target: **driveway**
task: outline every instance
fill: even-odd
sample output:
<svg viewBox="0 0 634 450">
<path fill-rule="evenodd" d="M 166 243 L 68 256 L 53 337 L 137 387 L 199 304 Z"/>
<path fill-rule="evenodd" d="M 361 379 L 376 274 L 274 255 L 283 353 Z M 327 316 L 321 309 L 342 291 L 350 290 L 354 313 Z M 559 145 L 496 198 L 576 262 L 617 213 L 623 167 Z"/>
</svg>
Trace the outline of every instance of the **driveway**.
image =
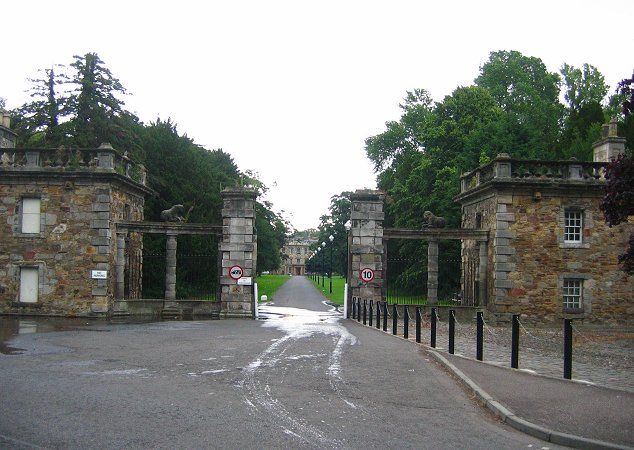
<svg viewBox="0 0 634 450">
<path fill-rule="evenodd" d="M 558 448 L 502 425 L 466 395 L 456 382 L 416 345 L 343 319 L 305 277 L 294 277 L 276 293 L 273 304 L 262 308 L 260 321 L 236 320 L 149 323 L 133 325 L 94 324 L 56 332 L 19 335 L 10 342 L 10 347 L 21 349 L 21 354 L 0 355 L 0 447 L 15 449 L 50 448 L 159 448 L 171 449 L 230 448 L 411 448 Z"/>
</svg>

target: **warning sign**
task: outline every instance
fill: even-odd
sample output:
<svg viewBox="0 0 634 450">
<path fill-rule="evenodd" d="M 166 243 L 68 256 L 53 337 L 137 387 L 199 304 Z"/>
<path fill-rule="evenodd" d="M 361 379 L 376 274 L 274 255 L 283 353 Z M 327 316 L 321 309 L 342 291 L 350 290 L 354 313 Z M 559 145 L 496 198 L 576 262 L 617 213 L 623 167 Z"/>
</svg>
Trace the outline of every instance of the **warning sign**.
<svg viewBox="0 0 634 450">
<path fill-rule="evenodd" d="M 233 280 L 237 280 L 241 278 L 242 278 L 244 272 L 242 267 L 235 265 L 237 266 L 232 266 L 229 270 L 229 275 Z"/>
</svg>

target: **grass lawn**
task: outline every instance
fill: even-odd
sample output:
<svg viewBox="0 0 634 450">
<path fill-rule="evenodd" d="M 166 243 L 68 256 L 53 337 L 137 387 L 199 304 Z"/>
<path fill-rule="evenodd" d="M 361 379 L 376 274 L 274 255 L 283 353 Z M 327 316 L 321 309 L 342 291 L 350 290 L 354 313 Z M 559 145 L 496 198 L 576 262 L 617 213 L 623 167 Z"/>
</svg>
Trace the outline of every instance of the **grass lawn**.
<svg viewBox="0 0 634 450">
<path fill-rule="evenodd" d="M 256 282 L 258 285 L 258 294 L 261 299 L 261 295 L 266 295 L 269 301 L 273 299 L 274 295 L 278 288 L 282 286 L 290 277 L 287 275 L 261 275 L 257 277 Z"/>
<path fill-rule="evenodd" d="M 324 286 L 322 289 L 321 282 L 321 277 L 319 285 L 317 285 L 317 281 L 313 280 L 310 276 L 309 279 L 333 304 L 343 305 L 344 301 L 344 292 L 345 278 L 340 276 L 333 276 L 332 281 L 332 293 L 330 293 L 330 279 L 326 277 L 323 281 Z"/>
</svg>

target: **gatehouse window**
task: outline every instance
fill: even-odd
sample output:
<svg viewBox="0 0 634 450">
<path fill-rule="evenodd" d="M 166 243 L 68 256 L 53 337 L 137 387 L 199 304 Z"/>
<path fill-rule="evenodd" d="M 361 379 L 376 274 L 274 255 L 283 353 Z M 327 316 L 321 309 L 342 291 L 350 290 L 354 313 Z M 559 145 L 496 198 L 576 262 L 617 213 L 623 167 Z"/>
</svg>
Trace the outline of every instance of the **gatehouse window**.
<svg viewBox="0 0 634 450">
<path fill-rule="evenodd" d="M 581 243 L 583 234 L 583 211 L 576 209 L 566 209 L 564 217 L 564 243 Z"/>
<path fill-rule="evenodd" d="M 22 303 L 37 303 L 38 299 L 39 285 L 39 276 L 38 267 L 20 267 L 20 284 L 19 301 Z"/>
<path fill-rule="evenodd" d="M 23 198 L 22 201 L 21 228 L 21 232 L 27 234 L 40 234 L 40 222 L 41 200 L 40 198 Z"/>
<path fill-rule="evenodd" d="M 563 305 L 564 309 L 581 309 L 583 305 L 583 279 L 563 279 Z"/>
</svg>

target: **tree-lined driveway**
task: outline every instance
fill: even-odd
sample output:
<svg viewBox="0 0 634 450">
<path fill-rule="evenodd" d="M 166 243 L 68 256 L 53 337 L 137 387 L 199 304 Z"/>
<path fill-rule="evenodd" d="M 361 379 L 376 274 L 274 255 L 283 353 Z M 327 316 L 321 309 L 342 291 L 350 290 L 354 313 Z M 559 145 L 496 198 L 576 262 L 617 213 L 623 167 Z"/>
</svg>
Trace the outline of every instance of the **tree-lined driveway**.
<svg viewBox="0 0 634 450">
<path fill-rule="evenodd" d="M 20 335 L 11 344 L 24 350 L 20 355 L 0 355 L 0 448 L 368 448 L 542 448 L 545 443 L 503 426 L 467 397 L 460 387 L 415 345 L 349 321 L 343 321 L 305 277 L 294 277 L 275 295 L 275 305 L 264 307 L 260 321 L 236 320 L 197 322 L 168 322 L 132 325 L 93 325 L 55 333 Z"/>
</svg>

